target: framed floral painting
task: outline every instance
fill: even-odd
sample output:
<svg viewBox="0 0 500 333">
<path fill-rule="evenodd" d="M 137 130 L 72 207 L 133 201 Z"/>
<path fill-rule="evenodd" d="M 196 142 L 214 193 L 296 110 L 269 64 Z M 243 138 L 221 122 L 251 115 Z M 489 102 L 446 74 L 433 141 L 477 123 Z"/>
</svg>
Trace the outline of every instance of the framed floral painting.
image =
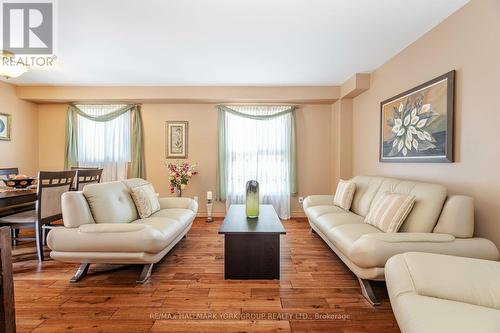
<svg viewBox="0 0 500 333">
<path fill-rule="evenodd" d="M 451 71 L 443 75 L 380 103 L 381 104 L 380 162 L 453 162 L 453 127 L 454 105 L 454 83 L 455 71 Z"/>
<path fill-rule="evenodd" d="M 167 121 L 165 131 L 166 129 L 166 159 L 184 158 L 188 157 L 188 121 Z"/>
</svg>

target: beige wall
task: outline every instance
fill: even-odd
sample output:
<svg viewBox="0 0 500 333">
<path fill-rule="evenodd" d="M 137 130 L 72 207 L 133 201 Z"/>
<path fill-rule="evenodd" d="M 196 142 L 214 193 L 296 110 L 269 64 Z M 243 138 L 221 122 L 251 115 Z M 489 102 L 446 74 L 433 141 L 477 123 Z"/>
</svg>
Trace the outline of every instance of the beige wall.
<svg viewBox="0 0 500 333">
<path fill-rule="evenodd" d="M 492 239 L 500 247 L 500 173 L 500 157 L 499 138 L 500 111 L 499 107 L 500 49 L 499 37 L 500 27 L 500 0 L 473 0 L 378 69 L 372 74 L 371 89 L 354 99 L 353 128 L 353 173 L 392 176 L 442 183 L 448 187 L 450 192 L 467 194 L 475 197 L 476 211 L 476 234 Z M 378 163 L 379 144 L 379 102 L 453 69 L 457 69 L 456 88 L 456 103 L 455 144 L 456 162 L 452 164 L 416 164 Z"/>
<path fill-rule="evenodd" d="M 332 106 L 332 122 L 333 120 L 332 134 L 333 162 L 334 166 L 332 169 L 332 188 L 336 190 L 338 179 L 350 179 L 352 176 L 352 147 L 353 109 L 353 100 L 349 98 L 344 98 L 335 102 Z"/>
<path fill-rule="evenodd" d="M 205 201 L 207 190 L 216 191 L 217 121 L 215 104 L 143 104 L 142 111 L 144 130 L 146 169 L 147 177 L 154 185 L 161 195 L 170 195 L 169 190 L 165 160 L 164 126 L 166 120 L 184 120 L 189 121 L 189 163 L 197 163 L 200 174 L 194 178 L 184 193 L 187 196 L 198 196 L 200 200 L 200 212 L 206 212 Z M 332 115 L 330 105 L 311 104 L 300 106 L 296 114 L 298 146 L 298 176 L 299 196 L 305 196 L 312 194 L 324 194 L 331 193 L 331 136 Z M 64 133 L 66 104 L 40 104 L 39 109 L 39 144 L 40 153 L 39 164 L 41 169 L 59 169 L 63 167 L 64 157 Z M 297 198 L 292 198 L 291 204 L 293 216 L 301 215 L 302 210 Z M 225 209 L 224 203 L 215 203 L 214 212 L 223 213 Z"/>
<path fill-rule="evenodd" d="M 0 82 L 0 113 L 12 114 L 11 141 L 4 141 L 0 140 L 0 167 L 18 167 L 20 173 L 35 176 L 38 169 L 37 128 L 37 121 L 38 117 L 36 104 L 19 100 L 16 96 L 15 87 L 6 83 Z"/>
<path fill-rule="evenodd" d="M 40 104 L 38 107 L 38 113 L 39 117 L 38 124 L 38 144 L 39 156 L 38 163 L 40 170 L 48 171 L 53 170 L 61 170 L 64 166 L 65 134 L 65 127 L 67 104 Z"/>
</svg>

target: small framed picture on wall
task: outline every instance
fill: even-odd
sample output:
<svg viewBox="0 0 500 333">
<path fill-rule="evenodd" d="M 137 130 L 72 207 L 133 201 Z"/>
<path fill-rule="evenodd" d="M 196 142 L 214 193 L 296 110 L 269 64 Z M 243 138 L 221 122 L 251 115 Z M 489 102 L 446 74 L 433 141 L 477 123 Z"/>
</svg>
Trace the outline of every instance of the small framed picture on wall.
<svg viewBox="0 0 500 333">
<path fill-rule="evenodd" d="M 181 159 L 188 158 L 188 121 L 167 121 L 165 126 L 166 148 L 166 159 Z"/>
<path fill-rule="evenodd" d="M 0 140 L 4 140 L 9 141 L 11 140 L 11 128 L 12 116 L 9 114 L 4 113 L 0 113 Z"/>
</svg>

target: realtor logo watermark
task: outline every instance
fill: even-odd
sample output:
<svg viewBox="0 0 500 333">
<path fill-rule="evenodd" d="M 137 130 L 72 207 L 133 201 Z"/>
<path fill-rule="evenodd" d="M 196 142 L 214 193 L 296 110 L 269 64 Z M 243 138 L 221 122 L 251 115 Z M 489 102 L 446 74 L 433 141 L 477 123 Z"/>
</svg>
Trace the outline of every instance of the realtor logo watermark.
<svg viewBox="0 0 500 333">
<path fill-rule="evenodd" d="M 3 38 L 3 50 L 11 52 L 15 54 L 53 54 L 53 3 L 48 2 L 44 3 L 25 3 L 5 2 L 2 4 Z"/>
<path fill-rule="evenodd" d="M 54 0 L 41 0 L 37 2 L 32 1 L 14 0 L 0 0 L 1 6 L 2 30 L 1 34 L 2 40 L 2 47 L 0 50 L 7 54 L 14 54 L 16 57 L 8 57 L 4 55 L 1 60 L 3 65 L 10 66 L 16 66 L 20 65 L 41 67 L 52 66 L 56 57 L 54 54 L 54 35 L 55 29 L 54 20 Z"/>
</svg>

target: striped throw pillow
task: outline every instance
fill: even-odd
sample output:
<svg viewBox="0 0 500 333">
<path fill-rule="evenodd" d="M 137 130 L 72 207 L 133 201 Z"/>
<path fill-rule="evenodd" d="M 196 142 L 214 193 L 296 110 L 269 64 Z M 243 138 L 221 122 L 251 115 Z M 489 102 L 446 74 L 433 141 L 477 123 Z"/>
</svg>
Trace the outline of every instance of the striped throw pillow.
<svg viewBox="0 0 500 333">
<path fill-rule="evenodd" d="M 350 209 L 356 188 L 355 183 L 349 181 L 339 180 L 339 181 L 334 198 L 334 205 L 346 210 Z"/>
<path fill-rule="evenodd" d="M 384 192 L 371 206 L 369 212 L 365 219 L 365 222 L 372 225 L 385 232 L 390 233 L 398 232 L 403 223 L 413 208 L 415 201 L 415 197 L 411 195 L 400 194 L 388 192 Z"/>
</svg>

